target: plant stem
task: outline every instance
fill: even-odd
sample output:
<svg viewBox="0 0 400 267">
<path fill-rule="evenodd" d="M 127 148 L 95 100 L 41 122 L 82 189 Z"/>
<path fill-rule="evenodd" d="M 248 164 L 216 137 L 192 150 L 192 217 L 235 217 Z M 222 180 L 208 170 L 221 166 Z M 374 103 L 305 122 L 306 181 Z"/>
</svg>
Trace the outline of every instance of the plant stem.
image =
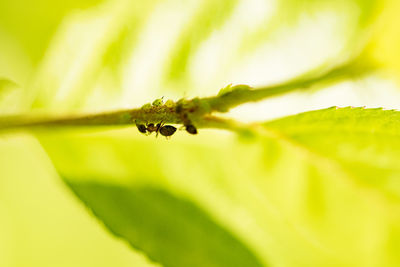
<svg viewBox="0 0 400 267">
<path fill-rule="evenodd" d="M 276 85 L 253 89 L 247 89 L 239 88 L 218 96 L 209 97 L 202 100 L 205 101 L 209 104 L 211 110 L 215 111 L 224 112 L 239 105 L 250 102 L 256 102 L 271 97 L 283 94 L 295 90 L 303 90 L 324 85 L 324 86 L 364 75 L 373 71 L 376 68 L 358 58 L 345 64 L 329 70 L 327 72 L 312 76 L 306 74 L 301 77 Z M 310 71 L 310 73 L 314 73 L 316 71 Z"/>
<path fill-rule="evenodd" d="M 180 122 L 173 109 L 162 107 L 154 107 L 149 110 L 137 109 L 122 110 L 89 115 L 57 117 L 44 117 L 22 116 L 13 116 L 0 118 L 0 130 L 23 128 L 40 127 L 60 127 L 83 126 L 104 126 L 133 124 L 137 121 L 149 121 L 151 122 L 164 120 L 169 123 L 178 123 Z"/>
<path fill-rule="evenodd" d="M 226 112 L 230 109 L 245 103 L 259 101 L 266 98 L 282 94 L 297 89 L 306 89 L 311 87 L 329 83 L 336 82 L 355 76 L 359 76 L 372 70 L 365 62 L 361 63 L 357 59 L 332 69 L 324 73 L 311 77 L 308 75 L 277 85 L 253 89 L 248 86 L 242 85 L 231 87 L 229 86 L 221 91 L 219 95 L 205 98 L 196 98 L 189 100 L 182 99 L 175 103 L 167 105 L 154 106 L 150 105 L 147 107 L 88 115 L 61 117 L 44 117 L 18 116 L 0 117 L 0 130 L 9 130 L 36 127 L 57 127 L 123 125 L 133 124 L 137 122 L 144 123 L 156 123 L 161 122 L 173 124 L 184 124 L 190 121 L 194 122 L 197 127 L 206 127 L 211 124 L 218 128 L 217 124 L 223 122 L 214 117 L 209 117 L 212 112 Z M 206 116 L 213 119 L 207 121 Z"/>
</svg>

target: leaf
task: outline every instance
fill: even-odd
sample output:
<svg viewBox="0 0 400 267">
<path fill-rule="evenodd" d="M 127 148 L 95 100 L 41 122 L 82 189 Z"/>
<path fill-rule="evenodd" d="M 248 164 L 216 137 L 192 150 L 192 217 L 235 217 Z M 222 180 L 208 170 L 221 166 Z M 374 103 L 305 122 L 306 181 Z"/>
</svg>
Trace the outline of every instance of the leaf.
<svg viewBox="0 0 400 267">
<path fill-rule="evenodd" d="M 391 73 L 392 78 L 396 81 L 398 86 L 400 81 L 398 77 L 400 72 L 400 53 L 398 48 L 400 44 L 400 37 L 398 33 L 398 29 L 400 25 L 400 21 L 398 16 L 398 12 L 400 8 L 400 2 L 395 0 L 383 0 L 382 10 L 373 28 L 371 41 L 367 48 L 370 58 L 380 65 L 380 67 Z"/>
<path fill-rule="evenodd" d="M 359 182 L 372 187 L 400 199 L 400 112 L 391 110 L 355 108 L 338 108 L 334 107 L 330 109 L 308 112 L 285 118 L 265 124 L 267 128 L 276 131 L 290 140 L 300 145 L 306 150 L 310 151 L 320 157 L 330 159 L 339 164 L 353 177 Z"/>
<path fill-rule="evenodd" d="M 132 267 L 160 267 L 160 265 L 152 263 L 143 253 L 133 251 L 129 245 L 103 229 L 102 225 L 88 215 L 86 210 L 71 192 L 60 180 L 45 152 L 35 138 L 26 134 L 0 137 L 0 236 L 0 266 L 14 267 L 29 266 L 35 267 L 44 266 L 86 266 L 107 267 L 111 266 Z"/>
<path fill-rule="evenodd" d="M 29 72 L 33 77 L 27 87 L 33 107 L 58 112 L 82 109 L 93 111 L 137 105 L 159 96 L 168 95 L 178 98 L 187 92 L 188 96 L 215 94 L 217 89 L 231 83 L 258 86 L 280 83 L 309 72 L 319 73 L 319 67 L 327 71 L 346 62 L 357 54 L 364 41 L 363 30 L 366 24 L 360 25 L 361 18 L 372 18 L 376 1 L 363 2 L 359 0 L 345 1 L 319 1 L 303 0 L 300 4 L 291 0 L 279 1 L 276 9 L 271 1 L 215 1 L 211 0 L 178 2 L 170 0 L 162 1 L 104 1 L 86 0 L 78 10 L 76 0 L 70 0 L 67 5 L 54 12 L 54 5 L 46 0 L 42 0 L 34 5 L 41 7 L 39 15 L 30 11 L 32 4 L 28 1 L 0 5 L 5 12 L 0 17 L 4 22 L 11 30 L 12 47 L 21 46 L 26 55 L 34 61 L 34 69 Z M 22 16 L 31 23 L 26 26 L 13 20 Z M 41 65 L 35 65 L 40 59 Z"/>
<path fill-rule="evenodd" d="M 13 81 L 6 79 L 2 79 L 0 76 L 0 112 L 3 114 L 10 114 L 18 112 L 22 105 L 21 104 L 21 99 L 22 91 L 20 87 L 15 83 Z"/>
<path fill-rule="evenodd" d="M 93 211 L 96 216 L 103 221 L 108 228 L 115 234 L 124 238 L 134 247 L 144 251 L 151 259 L 161 263 L 165 266 L 262 266 L 254 255 L 238 240 L 220 226 L 210 219 L 208 215 L 194 204 L 186 200 L 178 198 L 160 189 L 148 187 L 140 188 L 133 188 L 91 183 L 83 184 L 71 182 L 70 186 L 74 191 Z"/>
<path fill-rule="evenodd" d="M 32 61 L 36 64 L 40 61 L 54 33 L 66 14 L 78 8 L 83 9 L 90 7 L 99 2 L 98 0 L 87 0 L 83 1 L 69 0 L 62 5 L 58 5 L 52 1 L 46 0 L 40 0 L 33 3 L 29 1 L 17 0 L 19 1 L 4 1 L 0 2 L 0 29 L 4 30 L 9 33 L 12 38 L 18 40 L 18 45 L 22 46 L 31 61 Z"/>
<path fill-rule="evenodd" d="M 52 1 L 46 0 L 39 0 L 34 2 L 23 0 L 15 1 L 0 1 L 0 76 L 14 81 L 21 86 L 24 92 L 17 101 L 23 101 L 25 105 L 18 110 L 20 112 L 31 108 L 30 105 L 37 93 L 34 85 L 44 60 L 48 57 L 49 49 L 52 43 L 56 42 L 55 34 L 64 21 L 71 13 L 90 8 L 98 4 L 100 0 L 85 0 L 81 1 L 71 0 L 64 1 L 63 5 L 59 5 Z M 46 73 L 49 79 L 54 71 L 54 70 Z"/>
<path fill-rule="evenodd" d="M 196 204 L 220 225 L 236 236 L 259 258 L 261 263 L 280 266 L 323 266 L 329 264 L 340 266 L 365 266 L 373 262 L 378 266 L 397 266 L 400 262 L 398 251 L 400 240 L 399 171 L 398 124 L 399 112 L 392 111 L 360 109 L 332 109 L 309 112 L 267 123 L 261 127 L 249 128 L 253 135 L 239 140 L 223 133 L 203 130 L 194 138 L 183 133 L 177 133 L 172 140 L 156 139 L 131 134 L 131 130 L 117 131 L 99 134 L 70 134 L 54 137 L 39 137 L 59 171 L 69 183 L 83 186 L 87 183 L 113 185 L 127 189 L 155 188 Z M 87 194 L 81 192 L 80 196 L 84 201 Z M 102 218 L 108 227 L 113 228 L 106 220 Z"/>
</svg>

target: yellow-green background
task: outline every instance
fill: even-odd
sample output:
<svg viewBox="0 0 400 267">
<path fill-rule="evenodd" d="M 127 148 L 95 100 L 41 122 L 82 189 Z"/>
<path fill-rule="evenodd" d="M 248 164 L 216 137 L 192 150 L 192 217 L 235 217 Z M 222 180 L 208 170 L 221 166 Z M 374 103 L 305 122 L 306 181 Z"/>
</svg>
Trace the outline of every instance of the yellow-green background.
<svg viewBox="0 0 400 267">
<path fill-rule="evenodd" d="M 349 169 L 363 169 L 365 162 L 378 162 L 375 177 L 370 171 L 356 177 L 367 178 L 358 180 L 317 160 L 311 164 L 312 156 L 267 138 L 237 138 L 234 134 L 204 129 L 196 138 L 179 131 L 170 141 L 142 136 L 133 127 L 117 130 L 40 133 L 40 142 L 29 134 L 5 134 L 0 136 L 0 266 L 153 266 L 143 254 L 130 248 L 126 241 L 115 237 L 90 213 L 61 180 L 55 169 L 77 181 L 92 180 L 121 185 L 144 183 L 154 185 L 189 199 L 207 211 L 216 221 L 239 237 L 261 260 L 275 266 L 398 266 L 400 246 L 399 188 L 396 153 L 388 151 L 390 143 L 363 151 L 368 138 L 353 147 L 336 136 L 321 137 L 316 144 L 303 141 L 312 151 L 327 147 L 326 154 L 334 154 L 333 159 L 350 165 Z M 263 121 L 299 112 L 336 105 L 398 108 L 400 97 L 397 85 L 399 70 L 399 5 L 397 1 L 374 1 L 370 0 L 334 1 L 290 0 L 198 1 L 125 1 L 10 1 L 0 0 L 0 110 L 3 115 L 35 112 L 49 114 L 92 112 L 139 106 L 161 96 L 174 99 L 217 94 L 218 90 L 230 83 L 245 83 L 255 87 L 277 83 L 311 70 L 326 70 L 360 53 L 381 68 L 379 73 L 309 93 L 296 93 L 233 109 L 229 116 L 245 121 Z M 383 185 L 373 179 L 384 175 L 388 182 Z M 341 142 L 341 147 L 329 147 L 329 140 Z M 382 158 L 373 158 L 382 151 Z"/>
</svg>

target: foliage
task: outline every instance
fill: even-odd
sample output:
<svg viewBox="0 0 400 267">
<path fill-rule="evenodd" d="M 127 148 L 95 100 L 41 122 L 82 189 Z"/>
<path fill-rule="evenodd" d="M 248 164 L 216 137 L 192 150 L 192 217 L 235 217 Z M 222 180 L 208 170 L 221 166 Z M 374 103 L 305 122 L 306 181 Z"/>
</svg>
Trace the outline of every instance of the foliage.
<svg viewBox="0 0 400 267">
<path fill-rule="evenodd" d="M 400 112 L 388 108 L 398 108 L 399 95 L 395 77 L 386 74 L 398 70 L 396 45 L 396 1 L 351 0 L 345 1 L 282 0 L 278 1 L 176 1 L 172 0 L 134 1 L 68 1 L 61 6 L 45 0 L 33 4 L 23 0 L 0 2 L 0 112 L 0 169 L 0 260 L 0 266 L 320 266 L 398 266 L 400 242 Z M 179 130 L 168 140 L 140 134 L 134 125 L 161 122 L 178 126 L 195 125 L 199 133 L 195 136 Z"/>
</svg>

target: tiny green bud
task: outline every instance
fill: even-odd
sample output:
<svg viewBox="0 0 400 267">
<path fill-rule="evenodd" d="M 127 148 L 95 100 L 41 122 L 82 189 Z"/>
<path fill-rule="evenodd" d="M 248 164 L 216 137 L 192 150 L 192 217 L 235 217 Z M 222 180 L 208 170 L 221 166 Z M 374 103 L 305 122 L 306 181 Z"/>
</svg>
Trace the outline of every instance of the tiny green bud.
<svg viewBox="0 0 400 267">
<path fill-rule="evenodd" d="M 249 90 L 251 89 L 251 87 L 247 85 L 241 84 L 233 86 L 231 85 L 233 84 L 230 84 L 220 90 L 218 94 L 218 96 L 221 96 L 230 93 L 234 91 L 238 91 Z"/>
<path fill-rule="evenodd" d="M 230 84 L 225 87 L 221 89 L 220 90 L 218 94 L 218 96 L 220 96 L 232 91 L 231 86 L 232 88 L 232 84 Z"/>
</svg>

